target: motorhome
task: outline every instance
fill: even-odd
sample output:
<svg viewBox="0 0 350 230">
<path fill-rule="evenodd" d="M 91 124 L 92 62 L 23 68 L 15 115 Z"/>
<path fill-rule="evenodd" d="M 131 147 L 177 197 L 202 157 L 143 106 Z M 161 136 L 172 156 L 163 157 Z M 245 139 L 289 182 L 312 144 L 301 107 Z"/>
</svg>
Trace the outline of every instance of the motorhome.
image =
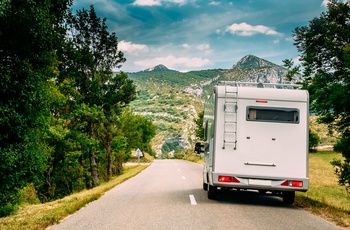
<svg viewBox="0 0 350 230">
<path fill-rule="evenodd" d="M 308 128 L 309 98 L 307 90 L 301 90 L 299 85 L 285 84 L 222 82 L 215 86 L 212 94 L 205 104 L 203 123 L 205 130 L 205 143 L 197 143 L 195 149 L 197 155 L 204 152 L 205 160 L 203 171 L 203 188 L 207 193 L 209 199 L 216 199 L 218 192 L 225 189 L 248 190 L 256 190 L 260 192 L 281 196 L 284 203 L 293 204 L 295 196 L 295 191 L 307 191 L 309 183 L 308 172 Z"/>
</svg>

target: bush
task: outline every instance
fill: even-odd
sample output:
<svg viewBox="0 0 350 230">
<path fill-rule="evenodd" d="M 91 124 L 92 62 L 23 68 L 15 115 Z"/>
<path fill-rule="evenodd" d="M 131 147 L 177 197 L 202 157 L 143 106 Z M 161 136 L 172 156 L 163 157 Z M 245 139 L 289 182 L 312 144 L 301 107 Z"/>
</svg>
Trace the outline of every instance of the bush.
<svg viewBox="0 0 350 230">
<path fill-rule="evenodd" d="M 311 150 L 315 150 L 315 148 L 319 145 L 320 139 L 318 135 L 309 129 L 309 149 Z"/>
<path fill-rule="evenodd" d="M 40 201 L 37 195 L 36 189 L 35 188 L 33 184 L 31 183 L 22 189 L 18 191 L 19 196 L 19 200 L 20 204 L 24 204 L 22 203 L 29 204 L 36 204 L 40 203 Z"/>
<path fill-rule="evenodd" d="M 7 203 L 5 206 L 1 207 L 0 208 L 0 217 L 5 217 L 10 215 L 14 213 L 18 210 L 18 206 L 17 204 Z"/>
<path fill-rule="evenodd" d="M 339 185 L 345 186 L 346 189 L 349 194 L 350 192 L 350 131 L 346 130 L 343 134 L 342 138 L 340 139 L 334 147 L 334 151 L 339 152 L 341 152 L 343 156 L 346 159 L 342 162 L 341 160 L 333 160 L 331 163 L 335 169 L 335 173 L 338 177 L 339 181 L 338 180 Z"/>
</svg>

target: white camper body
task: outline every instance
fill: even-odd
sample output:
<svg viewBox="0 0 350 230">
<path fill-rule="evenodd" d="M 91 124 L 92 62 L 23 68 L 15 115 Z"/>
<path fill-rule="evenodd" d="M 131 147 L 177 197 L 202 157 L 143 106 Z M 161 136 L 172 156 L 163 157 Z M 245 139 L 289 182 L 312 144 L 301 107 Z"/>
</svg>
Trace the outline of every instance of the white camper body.
<svg viewBox="0 0 350 230">
<path fill-rule="evenodd" d="M 274 84 L 225 82 L 221 85 L 215 86 L 213 93 L 205 104 L 204 121 L 206 140 L 204 146 L 205 163 L 203 173 L 203 188 L 208 191 L 208 199 L 215 199 L 219 188 L 222 190 L 226 188 L 243 189 L 254 189 L 264 193 L 268 191 L 283 197 L 283 201 L 290 204 L 294 202 L 295 191 L 307 191 L 309 182 L 308 173 L 308 119 L 309 109 L 308 94 L 307 90 L 294 89 L 293 85 L 281 84 Z"/>
</svg>

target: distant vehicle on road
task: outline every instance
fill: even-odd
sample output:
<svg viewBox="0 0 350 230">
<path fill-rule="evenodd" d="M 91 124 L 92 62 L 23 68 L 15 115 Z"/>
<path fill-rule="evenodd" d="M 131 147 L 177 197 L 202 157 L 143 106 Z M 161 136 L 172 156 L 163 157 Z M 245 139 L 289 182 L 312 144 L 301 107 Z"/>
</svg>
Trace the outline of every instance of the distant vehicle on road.
<svg viewBox="0 0 350 230">
<path fill-rule="evenodd" d="M 307 191 L 309 183 L 308 172 L 308 127 L 309 99 L 308 92 L 295 85 L 286 84 L 222 82 L 214 87 L 211 97 L 206 101 L 203 121 L 205 130 L 205 143 L 196 143 L 195 152 L 199 154 L 204 152 L 205 162 L 203 169 L 203 189 L 208 191 L 208 199 L 216 199 L 219 190 L 230 189 L 253 189 L 263 193 L 270 192 L 274 195 L 281 196 L 284 203 L 293 204 L 295 196 L 295 191 Z"/>
</svg>

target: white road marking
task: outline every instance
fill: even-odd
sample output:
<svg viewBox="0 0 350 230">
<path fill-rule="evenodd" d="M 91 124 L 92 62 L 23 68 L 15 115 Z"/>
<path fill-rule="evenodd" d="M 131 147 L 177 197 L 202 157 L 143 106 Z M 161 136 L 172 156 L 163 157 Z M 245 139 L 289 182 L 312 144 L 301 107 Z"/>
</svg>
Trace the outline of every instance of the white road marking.
<svg viewBox="0 0 350 230">
<path fill-rule="evenodd" d="M 194 195 L 189 195 L 190 201 L 192 206 L 193 205 L 197 205 L 197 203 L 195 199 Z"/>
<path fill-rule="evenodd" d="M 181 176 L 183 177 L 181 178 L 185 180 L 187 178 L 185 176 Z"/>
</svg>

